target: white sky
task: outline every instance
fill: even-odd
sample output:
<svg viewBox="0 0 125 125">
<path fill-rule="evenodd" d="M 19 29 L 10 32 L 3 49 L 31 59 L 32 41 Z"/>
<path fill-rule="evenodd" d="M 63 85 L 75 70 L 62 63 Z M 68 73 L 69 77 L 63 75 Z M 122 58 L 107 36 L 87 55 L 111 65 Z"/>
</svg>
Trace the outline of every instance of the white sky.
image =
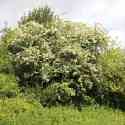
<svg viewBox="0 0 125 125">
<path fill-rule="evenodd" d="M 32 8 L 39 6 L 46 5 L 48 5 L 55 10 L 56 13 L 62 16 L 67 19 L 70 19 L 75 21 L 79 21 L 86 22 L 90 24 L 100 23 L 108 30 L 110 35 L 112 35 L 113 38 L 117 36 L 118 36 L 119 41 L 121 41 L 120 44 L 125 47 L 125 4 L 125 0 L 0 0 L 0 28 L 2 28 L 3 27 L 5 22 L 8 22 L 8 25 L 14 25 L 24 13 L 25 12 L 26 12 Z"/>
</svg>

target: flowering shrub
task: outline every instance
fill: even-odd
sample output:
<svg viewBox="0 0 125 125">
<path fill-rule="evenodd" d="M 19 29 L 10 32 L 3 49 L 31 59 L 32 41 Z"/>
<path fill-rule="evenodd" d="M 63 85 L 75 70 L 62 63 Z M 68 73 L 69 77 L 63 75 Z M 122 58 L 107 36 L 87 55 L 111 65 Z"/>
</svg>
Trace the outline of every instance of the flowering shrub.
<svg viewBox="0 0 125 125">
<path fill-rule="evenodd" d="M 117 86 L 114 80 L 115 71 L 120 72 L 123 66 L 123 63 L 118 65 L 109 59 L 112 54 L 107 57 L 106 53 L 113 48 L 108 48 L 108 43 L 112 42 L 107 34 L 102 28 L 97 26 L 93 28 L 85 24 L 80 23 L 61 20 L 62 19 L 53 18 L 51 14 L 47 14 L 52 18 L 48 18 L 46 14 L 46 21 L 43 19 L 45 15 L 43 14 L 45 10 L 43 9 L 36 9 L 27 16 L 20 22 L 18 27 L 14 29 L 14 32 L 10 35 L 11 37 L 4 37 L 3 41 L 9 41 L 7 44 L 8 50 L 11 57 L 13 68 L 17 79 L 20 86 L 27 88 L 27 87 L 32 88 L 40 88 L 41 94 L 39 94 L 41 103 L 44 105 L 61 104 L 73 104 L 81 106 L 83 104 L 89 104 L 94 102 L 95 99 L 99 103 L 108 103 L 111 99 L 110 100 L 112 94 L 109 92 L 113 92 L 112 88 L 112 84 Z M 124 85 L 124 78 L 122 74 L 122 81 L 119 76 L 118 85 L 121 81 Z M 124 62 L 124 59 L 122 58 L 120 62 Z M 114 68 L 110 67 L 113 63 Z M 109 61 L 112 64 L 108 65 Z M 6 36 L 8 35 L 9 33 L 4 35 Z M 109 81 L 109 77 L 111 78 Z M 114 74 L 111 73 L 114 72 Z"/>
</svg>

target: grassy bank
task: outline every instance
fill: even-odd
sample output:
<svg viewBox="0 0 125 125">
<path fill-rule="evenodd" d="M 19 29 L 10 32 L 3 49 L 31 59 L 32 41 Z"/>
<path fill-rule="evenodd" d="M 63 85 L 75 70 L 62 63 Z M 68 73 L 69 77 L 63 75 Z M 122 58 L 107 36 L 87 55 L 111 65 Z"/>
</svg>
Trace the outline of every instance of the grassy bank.
<svg viewBox="0 0 125 125">
<path fill-rule="evenodd" d="M 125 125 L 125 113 L 122 112 L 117 110 L 113 110 L 109 108 L 103 107 L 85 107 L 80 113 L 78 110 L 71 107 L 62 107 L 44 108 L 40 108 L 38 104 L 29 102 L 23 99 L 10 99 L 12 100 L 1 101 L 0 106 L 0 125 L 101 125 Z"/>
</svg>

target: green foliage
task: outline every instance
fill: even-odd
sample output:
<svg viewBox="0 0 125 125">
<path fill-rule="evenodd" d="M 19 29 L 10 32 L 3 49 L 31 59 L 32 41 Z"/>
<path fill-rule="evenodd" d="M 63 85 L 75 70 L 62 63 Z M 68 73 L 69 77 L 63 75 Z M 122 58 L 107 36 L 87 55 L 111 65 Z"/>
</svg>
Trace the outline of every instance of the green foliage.
<svg viewBox="0 0 125 125">
<path fill-rule="evenodd" d="M 125 51 L 119 48 L 113 48 L 108 45 L 112 41 L 107 34 L 102 28 L 97 26 L 93 28 L 85 24 L 57 19 L 51 9 L 47 7 L 35 9 L 26 16 L 23 17 L 16 28 L 5 28 L 2 36 L 0 40 L 0 125 L 57 125 L 55 124 L 64 125 L 90 125 L 94 124 L 101 125 L 123 125 L 125 122 L 124 116 L 125 114 L 122 112 L 110 109 L 98 107 L 98 104 L 108 105 L 114 108 L 119 108 L 125 111 Z M 58 107 L 45 108 L 46 105 L 47 107 L 54 106 L 60 106 L 58 105 L 67 106 L 67 105 L 76 106 L 80 111 L 67 107 Z M 85 107 L 87 105 L 91 105 L 96 103 L 95 108 Z M 83 104 L 85 108 L 82 108 Z M 80 110 L 84 109 L 83 112 Z"/>
<path fill-rule="evenodd" d="M 0 41 L 0 72 L 3 73 L 3 72 L 6 73 L 13 73 L 13 68 L 11 62 L 11 58 L 8 50 L 8 46 L 10 43 L 11 42 L 14 40 L 17 33 L 18 32 L 16 28 L 14 29 L 8 28 L 4 28 L 6 29 L 3 29 L 2 35 Z"/>
<path fill-rule="evenodd" d="M 73 98 L 73 103 L 78 103 L 80 104 L 84 102 L 84 97 L 87 97 L 87 91 L 93 88 L 94 84 L 97 84 L 97 82 L 100 82 L 99 71 L 96 65 L 97 63 L 97 59 L 103 49 L 108 42 L 108 38 L 103 31 L 99 30 L 99 32 L 92 28 L 88 27 L 84 25 L 73 24 L 70 22 L 66 22 L 62 23 L 62 28 L 60 28 L 59 24 L 51 26 L 52 27 L 46 28 L 44 25 L 33 22 L 29 22 L 23 25 L 18 28 L 19 34 L 15 38 L 10 44 L 8 48 L 11 53 L 13 57 L 13 62 L 14 66 L 15 74 L 18 78 L 21 86 L 33 86 L 35 87 L 40 86 L 43 90 L 40 91 L 45 91 L 47 87 L 51 86 L 52 84 L 59 83 L 57 88 L 64 83 L 68 83 L 68 89 L 74 89 L 75 93 L 74 97 L 70 96 L 66 94 L 65 101 L 61 97 L 60 102 L 64 102 Z M 76 28 L 80 29 L 81 25 L 85 31 L 74 32 Z M 84 32 L 86 31 L 90 33 L 86 35 Z M 55 98 L 57 97 L 52 97 Z"/>
<path fill-rule="evenodd" d="M 25 24 L 30 21 L 34 21 L 40 24 L 44 24 L 46 26 L 53 22 L 56 16 L 55 16 L 53 11 L 47 6 L 46 6 L 43 8 L 39 7 L 41 8 L 36 8 L 29 12 L 28 15 L 26 15 L 21 18 L 21 21 L 19 21 L 19 25 Z"/>
<path fill-rule="evenodd" d="M 9 57 L 7 48 L 4 44 L 0 43 L 0 72 L 9 72 L 11 68 L 10 60 Z"/>
<path fill-rule="evenodd" d="M 18 85 L 14 76 L 13 75 L 1 74 L 0 75 L 0 97 L 15 97 L 19 92 L 19 90 Z"/>
<path fill-rule="evenodd" d="M 43 90 L 41 90 L 41 94 L 40 99 L 41 103 L 45 106 L 57 105 L 60 104 L 64 105 L 71 104 L 71 100 L 72 102 L 71 97 L 74 96 L 75 96 L 75 92 L 71 87 L 70 89 L 68 83 L 64 83 L 60 84 L 61 83 L 56 83 L 52 85 L 51 85 L 45 89 Z"/>
<path fill-rule="evenodd" d="M 102 82 L 103 87 L 105 90 L 103 96 L 102 102 L 100 103 L 104 103 L 104 102 L 108 103 L 114 107 L 115 107 L 119 108 L 124 109 L 125 99 L 125 70 L 124 72 L 125 66 L 125 57 L 124 50 L 122 50 L 118 48 L 111 48 L 113 49 L 109 49 L 102 54 L 99 60 L 99 65 L 101 65 L 102 69 L 102 74 L 103 84 Z"/>
<path fill-rule="evenodd" d="M 14 102 L 14 100 L 10 100 L 8 104 L 2 105 L 4 110 L 0 110 L 0 125 L 41 125 L 41 124 L 44 125 L 93 125 L 91 124 L 97 125 L 101 125 L 99 124 L 106 125 L 115 125 L 119 124 L 120 125 L 124 125 L 125 121 L 124 113 L 120 111 L 116 110 L 114 111 L 111 109 L 104 107 L 95 108 L 91 107 L 85 107 L 83 111 L 81 112 L 79 112 L 79 111 L 69 107 L 63 107 L 45 108 L 39 108 L 39 106 L 35 105 L 35 106 L 30 104 L 24 100 L 19 100 L 21 101 Z M 16 104 L 18 108 L 18 109 L 15 110 L 14 104 Z M 32 106 L 32 110 L 31 108 Z M 11 116 L 10 114 L 11 112 Z"/>
<path fill-rule="evenodd" d="M 124 78 L 125 74 L 125 70 L 124 72 L 125 66 L 125 55 L 123 50 L 117 49 L 111 49 L 107 50 L 102 56 L 101 55 L 100 62 L 102 66 L 104 77 L 105 84 L 106 82 L 109 88 L 110 87 L 111 87 L 112 91 L 119 91 L 124 92 L 125 86 L 125 76 Z M 110 84 L 110 86 L 108 85 Z"/>
<path fill-rule="evenodd" d="M 120 99 L 124 100 L 124 81 L 125 83 L 124 65 L 125 53 L 120 49 L 112 49 L 108 44 L 112 42 L 107 33 L 100 26 L 91 27 L 85 24 L 75 22 L 67 21 L 60 19 L 55 18 L 54 13 L 48 7 L 35 9 L 26 16 L 23 17 L 18 26 L 14 29 L 8 29 L 2 37 L 3 47 L 5 43 L 7 43 L 1 54 L 3 56 L 1 60 L 6 56 L 11 62 L 14 72 L 22 91 L 26 91 L 23 89 L 32 89 L 36 99 L 37 97 L 41 103 L 49 106 L 52 105 L 62 104 L 63 105 L 68 104 L 72 104 L 78 106 L 85 104 L 90 104 L 96 101 L 98 103 L 103 104 L 107 104 L 112 103 L 116 105 L 119 103 L 114 103 L 118 98 L 122 95 Z M 2 64 L 1 67 L 5 67 Z M 118 101 L 121 103 L 124 101 Z"/>
<path fill-rule="evenodd" d="M 10 119 L 10 121 L 14 121 L 12 120 L 21 113 L 30 112 L 28 111 L 32 112 L 35 111 L 35 110 L 40 108 L 40 106 L 36 101 L 35 103 L 32 99 L 32 103 L 30 100 L 26 100 L 25 98 L 19 97 L 15 97 L 17 98 L 12 98 L 0 99 L 0 119 L 4 119 L 6 120 Z"/>
</svg>

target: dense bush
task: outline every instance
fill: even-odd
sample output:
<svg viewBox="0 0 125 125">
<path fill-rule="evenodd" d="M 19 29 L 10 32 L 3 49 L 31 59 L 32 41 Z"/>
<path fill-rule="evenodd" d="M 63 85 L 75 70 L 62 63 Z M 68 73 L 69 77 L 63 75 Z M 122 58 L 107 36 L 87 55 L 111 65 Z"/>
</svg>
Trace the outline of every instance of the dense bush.
<svg viewBox="0 0 125 125">
<path fill-rule="evenodd" d="M 13 28 L 5 28 L 2 30 L 2 32 L 3 30 L 2 35 L 0 38 L 0 73 L 8 73 L 6 74 L 10 73 L 13 74 L 14 72 L 13 71 L 13 67 L 11 61 L 11 57 L 8 50 L 8 45 L 12 42 L 10 41 L 14 41 L 12 40 L 16 38 L 15 37 L 18 32 L 19 31 L 15 28 L 11 29 Z"/>
<path fill-rule="evenodd" d="M 35 87 L 40 86 L 43 90 L 40 91 L 45 91 L 50 85 L 56 84 L 57 88 L 64 85 L 63 84 L 65 81 L 67 84 L 67 88 L 72 89 L 75 94 L 70 96 L 63 90 L 66 96 L 65 101 L 69 100 L 72 102 L 80 104 L 84 102 L 83 98 L 87 95 L 87 91 L 93 88 L 93 86 L 100 83 L 100 77 L 99 70 L 97 66 L 97 59 L 103 49 L 108 42 L 108 38 L 102 31 L 98 32 L 93 29 L 83 25 L 84 33 L 82 30 L 78 32 L 76 31 L 74 32 L 75 28 L 81 28 L 77 24 L 69 22 L 65 22 L 61 24 L 63 29 L 60 30 L 60 26 L 54 26 L 50 28 L 47 28 L 40 24 L 33 22 L 28 22 L 28 23 L 19 27 L 19 33 L 15 39 L 11 43 L 9 46 L 9 50 L 12 54 L 15 73 L 19 80 L 21 86 L 31 86 Z M 54 94 L 50 99 L 56 98 L 56 94 Z M 85 35 L 86 29 L 89 34 Z M 63 98 L 59 103 L 63 103 Z M 59 97 L 63 93 L 59 93 Z"/>
<path fill-rule="evenodd" d="M 105 94 L 105 98 L 104 96 L 105 102 L 111 103 L 110 104 L 110 105 L 124 109 L 125 109 L 124 107 L 125 101 L 125 70 L 124 72 L 125 66 L 125 57 L 124 50 L 122 50 L 118 48 L 113 48 L 108 50 L 103 54 L 102 54 L 99 60 L 99 66 L 100 64 L 102 68 L 102 72 L 103 76 L 102 74 L 104 81 L 103 79 L 103 84 L 104 84 L 106 89 Z M 104 103 L 104 101 L 101 102 Z"/>
<path fill-rule="evenodd" d="M 100 64 L 102 65 L 103 73 L 103 74 L 105 81 L 104 81 L 106 85 L 106 81 L 107 83 L 107 87 L 108 85 L 109 84 L 111 85 L 109 86 L 112 90 L 113 91 L 117 91 L 115 92 L 119 91 L 123 92 L 125 88 L 125 76 L 124 78 L 125 74 L 125 70 L 124 72 L 125 66 L 125 56 L 124 51 L 117 48 L 115 48 L 107 50 L 103 55 L 102 53 L 100 60 Z"/>
<path fill-rule="evenodd" d="M 32 88 L 39 92 L 34 92 L 39 98 L 40 102 L 44 105 L 56 105 L 57 103 L 65 105 L 66 104 L 73 104 L 79 106 L 86 104 L 91 104 L 95 101 L 102 104 L 112 103 L 112 97 L 116 99 L 114 88 L 112 87 L 120 87 L 120 91 L 116 92 L 124 94 L 124 59 L 124 53 L 120 50 L 112 48 L 108 46 L 111 40 L 107 33 L 100 26 L 92 27 L 85 24 L 74 22 L 61 20 L 54 17 L 49 8 L 38 8 L 40 9 L 35 9 L 31 12 L 20 21 L 19 26 L 12 31 L 5 34 L 2 41 L 8 41 L 7 46 L 9 53 L 11 56 L 12 63 L 15 74 L 20 86 L 23 88 Z"/>
</svg>

